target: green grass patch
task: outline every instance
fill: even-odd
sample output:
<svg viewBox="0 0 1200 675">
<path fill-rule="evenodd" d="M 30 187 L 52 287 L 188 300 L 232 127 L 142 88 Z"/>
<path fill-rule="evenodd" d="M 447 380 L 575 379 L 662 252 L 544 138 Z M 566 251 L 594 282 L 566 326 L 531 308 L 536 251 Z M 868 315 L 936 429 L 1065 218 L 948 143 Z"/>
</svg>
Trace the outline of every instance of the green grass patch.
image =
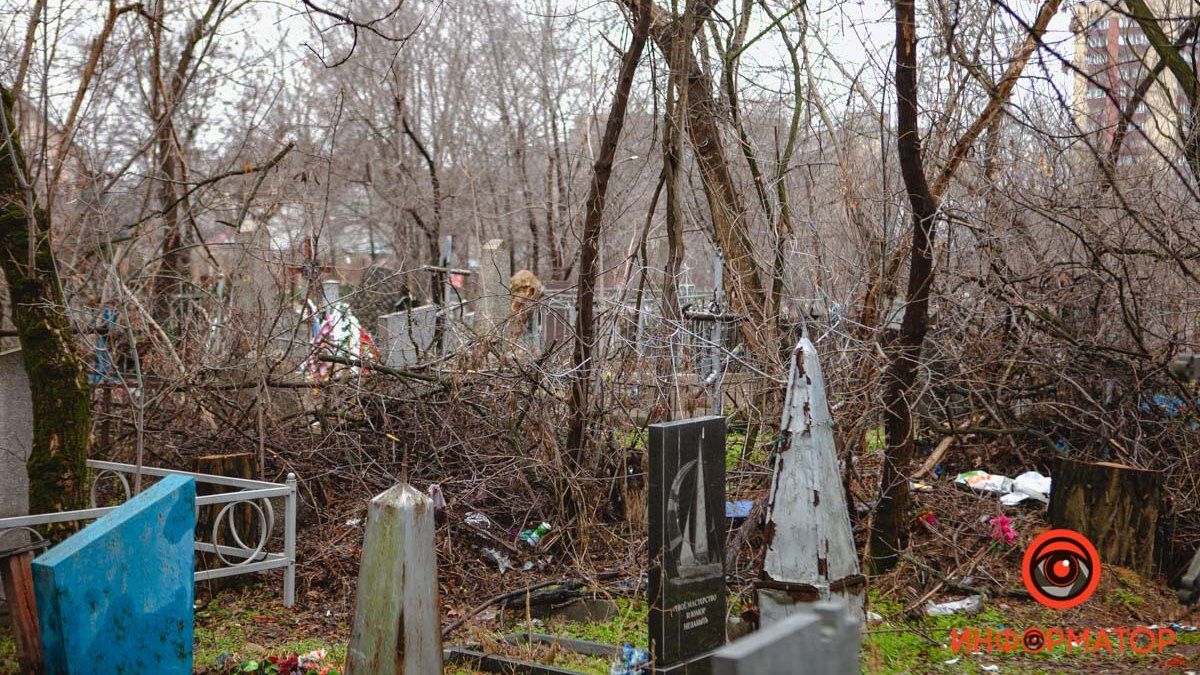
<svg viewBox="0 0 1200 675">
<path fill-rule="evenodd" d="M 22 672 L 17 658 L 17 653 L 15 639 L 7 622 L 3 622 L 3 626 L 0 629 L 0 673 L 8 674 L 10 673 L 14 674 Z"/>
<path fill-rule="evenodd" d="M 547 632 L 558 636 L 620 646 L 628 642 L 642 648 L 647 647 L 647 622 L 648 606 L 645 600 L 618 597 L 612 600 L 617 610 L 614 616 L 606 622 L 567 621 L 559 619 L 552 619 L 546 624 Z"/>
<path fill-rule="evenodd" d="M 865 435 L 866 450 L 869 452 L 881 452 L 886 446 L 886 437 L 884 428 L 881 425 L 868 429 Z"/>
<path fill-rule="evenodd" d="M 303 655 L 319 650 L 327 651 L 323 663 L 337 667 L 330 672 L 340 672 L 346 657 L 346 645 L 340 641 L 309 637 L 290 637 L 286 634 L 295 619 L 291 611 L 284 608 L 275 599 L 256 594 L 243 596 L 232 591 L 219 595 L 196 612 L 194 634 L 194 663 L 198 669 L 209 669 L 215 672 L 222 659 L 231 664 L 238 664 L 243 670 L 234 669 L 233 672 L 257 672 L 244 670 L 249 662 L 254 660 L 265 669 L 268 657 L 286 658 L 291 655 Z M 261 624 L 283 629 L 284 635 L 279 637 L 260 636 L 255 628 Z"/>
</svg>

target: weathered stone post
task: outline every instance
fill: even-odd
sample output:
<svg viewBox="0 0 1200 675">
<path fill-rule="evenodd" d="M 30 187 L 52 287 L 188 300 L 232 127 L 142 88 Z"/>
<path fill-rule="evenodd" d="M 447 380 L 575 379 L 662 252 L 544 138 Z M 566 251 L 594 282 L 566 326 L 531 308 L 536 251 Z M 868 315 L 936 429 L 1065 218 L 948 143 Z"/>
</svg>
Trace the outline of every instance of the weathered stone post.
<svg viewBox="0 0 1200 675">
<path fill-rule="evenodd" d="M 481 336 L 494 332 L 508 320 L 511 309 L 511 302 L 508 284 L 511 278 L 511 268 L 507 242 L 502 239 L 492 239 L 483 246 L 480 259 L 479 280 L 479 300 L 475 318 L 475 329 Z"/>
<path fill-rule="evenodd" d="M 805 335 L 794 350 L 781 427 L 783 442 L 775 461 L 767 518 L 768 546 L 760 579 L 756 583 L 762 623 L 766 626 L 786 618 L 804 603 L 833 599 L 847 603 L 852 618 L 862 620 L 865 580 L 860 571 L 837 459 L 832 420 L 828 406 L 823 375 L 814 345 Z"/>
<path fill-rule="evenodd" d="M 355 617 L 347 656 L 346 675 L 421 675 L 443 671 L 435 553 L 433 545 L 434 506 L 431 500 L 407 484 L 400 484 L 373 498 L 370 504 L 357 588 Z"/>
</svg>

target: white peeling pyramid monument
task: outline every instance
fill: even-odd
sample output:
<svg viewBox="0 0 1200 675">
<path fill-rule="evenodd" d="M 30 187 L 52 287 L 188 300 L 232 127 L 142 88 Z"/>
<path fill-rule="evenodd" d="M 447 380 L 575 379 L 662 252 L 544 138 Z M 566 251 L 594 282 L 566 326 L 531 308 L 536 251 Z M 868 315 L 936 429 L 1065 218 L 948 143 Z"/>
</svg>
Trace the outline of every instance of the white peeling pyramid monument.
<svg viewBox="0 0 1200 675">
<path fill-rule="evenodd" d="M 839 470 L 832 421 L 829 409 L 824 380 L 815 347 L 806 334 L 794 350 L 781 424 L 781 444 L 776 455 L 766 523 L 767 550 L 757 589 L 761 619 L 764 627 L 788 617 L 797 606 L 821 600 L 845 601 L 852 616 L 861 622 L 866 578 L 861 574 Z"/>
</svg>

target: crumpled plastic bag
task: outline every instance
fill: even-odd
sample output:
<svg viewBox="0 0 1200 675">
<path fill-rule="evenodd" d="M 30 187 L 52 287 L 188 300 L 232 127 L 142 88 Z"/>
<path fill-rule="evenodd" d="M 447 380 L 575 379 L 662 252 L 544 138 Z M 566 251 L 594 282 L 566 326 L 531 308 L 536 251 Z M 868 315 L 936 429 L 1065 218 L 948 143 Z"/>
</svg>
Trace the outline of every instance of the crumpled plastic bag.
<svg viewBox="0 0 1200 675">
<path fill-rule="evenodd" d="M 961 486 L 981 491 L 1002 494 L 1007 494 L 1012 491 L 1013 479 L 1000 475 L 993 474 L 980 470 L 960 473 L 955 479 L 954 483 Z"/>
<path fill-rule="evenodd" d="M 936 616 L 951 615 L 961 613 L 973 614 L 979 612 L 982 608 L 982 596 L 974 595 L 961 600 L 939 603 L 927 603 L 925 609 L 926 616 Z"/>
<path fill-rule="evenodd" d="M 1031 498 L 1044 503 L 1048 503 L 1051 487 L 1051 478 L 1043 475 L 1036 471 L 1028 471 L 1019 475 L 1013 480 L 1011 493 L 1000 496 L 1000 502 L 1005 505 L 1015 505 Z"/>
</svg>

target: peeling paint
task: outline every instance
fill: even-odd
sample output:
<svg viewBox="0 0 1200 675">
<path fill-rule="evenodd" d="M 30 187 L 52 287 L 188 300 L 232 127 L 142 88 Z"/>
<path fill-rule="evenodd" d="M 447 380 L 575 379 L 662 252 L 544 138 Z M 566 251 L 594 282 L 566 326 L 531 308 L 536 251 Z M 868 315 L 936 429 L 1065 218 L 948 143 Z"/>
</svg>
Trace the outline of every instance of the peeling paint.
<svg viewBox="0 0 1200 675">
<path fill-rule="evenodd" d="M 767 513 L 767 547 L 758 588 L 760 610 L 764 626 L 778 621 L 790 614 L 795 603 L 834 598 L 847 600 L 853 617 L 862 618 L 862 587 L 845 581 L 861 576 L 838 465 L 832 419 L 827 403 L 824 380 L 814 344 L 805 336 L 796 347 L 781 421 L 782 447 L 787 448 L 797 460 L 784 463 L 778 455 L 774 467 Z"/>
</svg>

